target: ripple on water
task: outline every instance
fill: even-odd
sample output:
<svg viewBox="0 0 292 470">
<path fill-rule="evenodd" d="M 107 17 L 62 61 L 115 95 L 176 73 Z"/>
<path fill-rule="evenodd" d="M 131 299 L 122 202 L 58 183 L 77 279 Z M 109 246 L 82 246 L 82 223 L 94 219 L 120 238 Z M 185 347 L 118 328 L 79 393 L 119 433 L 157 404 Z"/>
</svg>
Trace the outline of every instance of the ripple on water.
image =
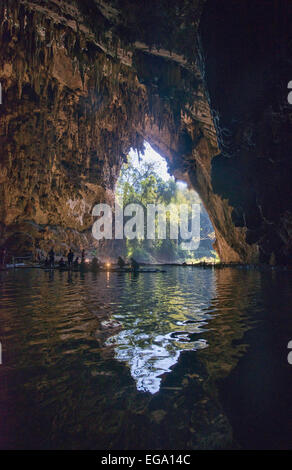
<svg viewBox="0 0 292 470">
<path fill-rule="evenodd" d="M 139 276 L 97 273 L 78 274 L 17 271 L 1 274 L 0 295 L 1 308 L 0 327 L 0 339 L 3 345 L 3 364 L 0 369 L 0 408 L 3 418 L 0 424 L 0 446 L 6 448 L 128 448 L 203 448 L 230 445 L 230 425 L 222 410 L 214 384 L 216 380 L 230 375 L 252 346 L 246 341 L 245 332 L 253 328 L 259 328 L 257 339 L 263 343 L 266 351 L 273 347 L 275 351 L 281 349 L 276 341 L 282 328 L 278 318 L 285 318 L 288 335 L 289 316 L 288 307 L 291 303 L 291 275 L 279 278 L 254 272 L 241 272 L 229 269 L 216 272 L 211 270 L 170 268 L 165 275 Z M 262 357 L 254 345 L 254 362 L 261 364 Z M 260 329 L 261 324 L 273 326 L 273 331 Z M 256 381 L 261 372 L 260 367 L 252 379 Z M 265 338 L 273 338 L 267 347 Z M 273 312 L 277 316 L 277 323 L 272 317 Z"/>
</svg>

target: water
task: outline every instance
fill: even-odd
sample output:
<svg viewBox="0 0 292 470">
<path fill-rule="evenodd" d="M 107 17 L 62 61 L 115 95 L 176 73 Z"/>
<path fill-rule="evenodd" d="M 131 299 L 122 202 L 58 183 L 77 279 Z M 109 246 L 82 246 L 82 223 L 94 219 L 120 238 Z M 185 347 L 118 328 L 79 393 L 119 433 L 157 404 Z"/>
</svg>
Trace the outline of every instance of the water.
<svg viewBox="0 0 292 470">
<path fill-rule="evenodd" d="M 287 362 L 288 343 L 292 338 L 292 273 L 285 271 L 264 271 L 231 269 L 213 270 L 198 268 L 168 267 L 166 274 L 72 273 L 52 273 L 36 270 L 21 270 L 0 274 L 0 337 L 3 363 L 0 367 L 0 448 L 12 449 L 228 449 L 233 448 L 292 449 L 292 366 Z"/>
</svg>

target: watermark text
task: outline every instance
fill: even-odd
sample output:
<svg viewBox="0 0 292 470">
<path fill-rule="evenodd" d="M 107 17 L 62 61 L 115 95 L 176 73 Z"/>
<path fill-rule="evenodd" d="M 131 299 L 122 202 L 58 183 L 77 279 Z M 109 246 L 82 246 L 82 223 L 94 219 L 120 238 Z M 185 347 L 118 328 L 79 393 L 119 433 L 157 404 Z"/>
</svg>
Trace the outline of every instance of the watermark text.
<svg viewBox="0 0 292 470">
<path fill-rule="evenodd" d="M 137 203 L 131 203 L 124 207 L 119 204 L 116 199 L 114 210 L 110 205 L 103 203 L 95 205 L 91 214 L 97 218 L 93 225 L 92 230 L 93 237 L 97 240 L 108 239 L 121 239 L 125 238 L 131 240 L 135 239 L 162 240 L 170 239 L 178 241 L 179 245 L 182 250 L 196 250 L 200 242 L 200 203 L 179 205 L 171 204 L 167 205 L 159 204 L 149 204 L 145 207 Z"/>
</svg>

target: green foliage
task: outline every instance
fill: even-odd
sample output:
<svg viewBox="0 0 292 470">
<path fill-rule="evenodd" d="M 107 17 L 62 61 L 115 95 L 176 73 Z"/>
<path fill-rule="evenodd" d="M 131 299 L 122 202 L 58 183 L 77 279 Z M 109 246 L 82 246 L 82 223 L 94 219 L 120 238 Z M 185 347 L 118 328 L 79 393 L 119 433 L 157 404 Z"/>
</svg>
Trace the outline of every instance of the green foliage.
<svg viewBox="0 0 292 470">
<path fill-rule="evenodd" d="M 158 174 L 153 163 L 143 162 L 136 168 L 129 156 L 127 163 L 123 166 L 116 190 L 118 199 L 124 207 L 131 203 L 137 203 L 142 205 L 146 210 L 147 204 L 162 204 L 166 206 L 170 204 L 175 208 L 182 204 L 188 204 L 201 203 L 201 212 L 200 216 L 201 222 L 201 241 L 198 250 L 194 251 L 181 250 L 180 245 L 180 240 L 173 240 L 168 237 L 164 240 L 158 239 L 156 234 L 156 240 L 148 240 L 146 237 L 146 225 L 144 230 L 145 239 L 126 240 L 126 251 L 123 256 L 129 257 L 133 257 L 142 262 L 181 262 L 185 261 L 196 262 L 202 258 L 215 261 L 215 256 L 212 247 L 212 235 L 214 232 L 208 216 L 200 201 L 196 192 L 180 186 L 171 178 L 165 182 Z M 167 224 L 167 235 L 169 235 L 169 224 Z M 169 214 L 167 214 L 167 220 L 169 223 Z M 172 212 L 172 217 L 176 216 Z"/>
</svg>

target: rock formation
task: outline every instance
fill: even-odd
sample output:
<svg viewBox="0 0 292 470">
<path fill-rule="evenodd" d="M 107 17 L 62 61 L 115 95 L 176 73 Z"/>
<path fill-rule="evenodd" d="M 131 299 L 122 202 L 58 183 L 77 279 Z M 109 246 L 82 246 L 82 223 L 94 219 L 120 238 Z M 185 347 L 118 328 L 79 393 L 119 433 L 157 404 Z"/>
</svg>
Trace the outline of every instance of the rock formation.
<svg viewBox="0 0 292 470">
<path fill-rule="evenodd" d="M 142 151 L 144 138 L 166 158 L 174 175 L 187 181 L 199 192 L 216 232 L 216 248 L 222 260 L 246 262 L 269 261 L 272 256 L 276 263 L 291 262 L 292 221 L 290 195 L 291 164 L 289 158 L 291 115 L 287 99 L 288 91 L 291 39 L 288 27 L 292 9 L 288 2 L 237 0 L 179 0 L 175 1 L 93 0 L 80 1 L 52 0 L 2 0 L 0 8 L 0 80 L 2 87 L 2 103 L 0 107 L 1 223 L 0 244 L 6 244 L 11 252 L 46 250 L 54 243 L 58 253 L 71 244 L 81 248 L 91 245 L 92 208 L 97 202 L 113 201 L 116 180 L 130 147 Z"/>
</svg>

